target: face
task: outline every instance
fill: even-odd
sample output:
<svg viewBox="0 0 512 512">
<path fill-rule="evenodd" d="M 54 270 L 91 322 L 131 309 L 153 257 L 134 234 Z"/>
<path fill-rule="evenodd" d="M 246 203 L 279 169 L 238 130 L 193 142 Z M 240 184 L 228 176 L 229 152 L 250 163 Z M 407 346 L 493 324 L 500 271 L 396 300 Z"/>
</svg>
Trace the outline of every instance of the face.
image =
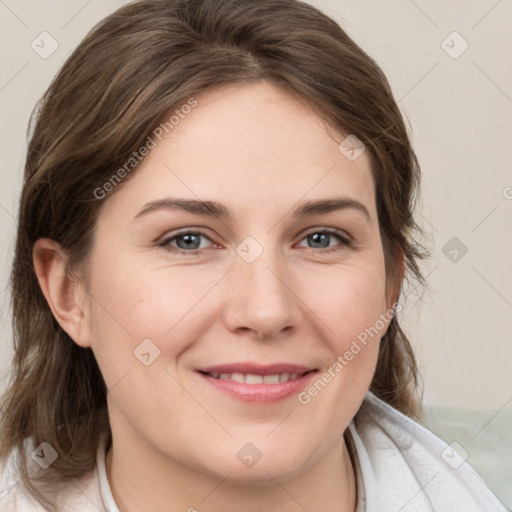
<svg viewBox="0 0 512 512">
<path fill-rule="evenodd" d="M 225 86 L 196 97 L 198 103 L 151 152 L 126 183 L 108 197 L 98 219 L 95 243 L 89 262 L 89 311 L 84 319 L 91 333 L 89 341 L 107 384 L 109 412 L 114 438 L 151 448 L 156 457 L 217 477 L 259 483 L 269 481 L 269 474 L 284 481 L 318 463 L 337 443 L 361 404 L 375 370 L 380 338 L 388 327 L 390 302 L 386 302 L 384 261 L 369 159 L 366 152 L 350 161 L 338 147 L 346 135 L 330 136 L 317 116 L 266 81 L 250 84 Z"/>
</svg>

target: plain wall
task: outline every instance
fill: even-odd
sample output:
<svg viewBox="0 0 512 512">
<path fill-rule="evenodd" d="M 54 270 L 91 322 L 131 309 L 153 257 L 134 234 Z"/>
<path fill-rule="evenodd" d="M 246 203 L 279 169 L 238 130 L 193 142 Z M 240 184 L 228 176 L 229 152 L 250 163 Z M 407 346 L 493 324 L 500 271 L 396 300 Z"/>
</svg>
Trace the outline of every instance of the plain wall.
<svg viewBox="0 0 512 512">
<path fill-rule="evenodd" d="M 411 127 L 413 140 L 423 171 L 423 202 L 417 216 L 434 243 L 432 258 L 423 268 L 430 287 L 421 298 L 413 282 L 402 301 L 405 307 L 401 317 L 417 353 L 424 382 L 426 403 L 501 410 L 512 409 L 512 346 L 510 332 L 512 308 L 512 228 L 512 68 L 510 64 L 512 45 L 512 3 L 508 1 L 392 1 L 319 0 L 312 3 L 331 16 L 375 59 L 387 75 L 395 96 Z M 126 2 L 120 1 L 85 2 L 12 0 L 0 3 L 0 24 L 1 58 L 0 83 L 2 182 L 0 189 L 1 253 L 0 293 L 1 319 L 0 369 L 3 375 L 0 390 L 4 388 L 12 350 L 9 311 L 8 276 L 14 245 L 16 214 L 26 147 L 26 129 L 30 112 L 66 58 L 95 23 Z M 41 48 L 41 32 L 48 32 L 58 43 L 58 49 L 47 59 L 41 58 L 30 46 L 34 40 Z M 466 40 L 469 46 L 459 57 Z M 468 250 L 463 256 L 462 243 Z"/>
</svg>

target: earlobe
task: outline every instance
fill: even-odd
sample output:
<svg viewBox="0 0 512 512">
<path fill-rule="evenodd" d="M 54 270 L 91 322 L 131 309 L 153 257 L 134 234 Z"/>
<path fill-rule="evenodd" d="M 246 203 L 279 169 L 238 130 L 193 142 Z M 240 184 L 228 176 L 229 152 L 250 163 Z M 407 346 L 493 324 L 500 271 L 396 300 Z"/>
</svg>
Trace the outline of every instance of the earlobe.
<svg viewBox="0 0 512 512">
<path fill-rule="evenodd" d="M 55 318 L 63 330 L 79 345 L 85 348 L 90 347 L 90 341 L 88 325 L 88 319 L 85 315 L 85 294 L 81 283 L 66 271 L 67 255 L 59 243 L 47 238 L 41 238 L 36 241 L 33 248 L 33 263 L 38 281 L 43 294 Z"/>
</svg>

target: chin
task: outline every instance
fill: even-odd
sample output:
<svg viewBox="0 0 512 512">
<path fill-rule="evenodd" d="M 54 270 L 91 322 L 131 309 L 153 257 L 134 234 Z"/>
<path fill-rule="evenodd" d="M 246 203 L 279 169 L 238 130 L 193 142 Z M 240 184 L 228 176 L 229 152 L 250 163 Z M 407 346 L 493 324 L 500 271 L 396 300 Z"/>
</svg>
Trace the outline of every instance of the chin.
<svg viewBox="0 0 512 512">
<path fill-rule="evenodd" d="M 247 486 L 257 486 L 274 485 L 276 481 L 283 482 L 295 477 L 308 469 L 314 462 L 311 458 L 305 459 L 303 450 L 296 445 L 287 448 L 282 446 L 278 447 L 267 447 L 259 451 L 251 442 L 245 442 L 241 448 L 237 446 L 234 451 L 230 448 L 226 448 L 226 452 L 213 454 L 207 464 L 203 462 L 201 470 L 218 479 L 224 479 L 229 474 L 228 480 L 232 483 Z M 300 460 L 296 456 L 300 454 Z M 213 460 L 214 464 L 209 464 Z"/>
<path fill-rule="evenodd" d="M 231 468 L 231 472 L 228 479 L 232 484 L 238 484 L 244 486 L 248 486 L 261 487 L 271 485 L 275 485 L 276 481 L 285 482 L 303 471 L 303 467 L 294 467 L 270 463 L 264 465 L 261 460 L 257 465 L 251 468 Z"/>
</svg>

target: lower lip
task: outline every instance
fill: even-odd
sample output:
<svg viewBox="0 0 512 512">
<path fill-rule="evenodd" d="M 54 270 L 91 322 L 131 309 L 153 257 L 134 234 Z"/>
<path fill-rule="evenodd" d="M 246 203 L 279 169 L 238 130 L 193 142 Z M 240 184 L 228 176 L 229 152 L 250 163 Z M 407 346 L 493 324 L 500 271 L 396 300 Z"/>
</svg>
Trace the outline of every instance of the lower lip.
<svg viewBox="0 0 512 512">
<path fill-rule="evenodd" d="M 217 389 L 226 393 L 242 401 L 248 402 L 275 403 L 297 393 L 307 385 L 316 372 L 312 371 L 293 380 L 289 381 L 272 384 L 247 384 L 234 381 L 215 378 L 209 376 L 203 373 L 197 372 L 200 376 Z"/>
</svg>

